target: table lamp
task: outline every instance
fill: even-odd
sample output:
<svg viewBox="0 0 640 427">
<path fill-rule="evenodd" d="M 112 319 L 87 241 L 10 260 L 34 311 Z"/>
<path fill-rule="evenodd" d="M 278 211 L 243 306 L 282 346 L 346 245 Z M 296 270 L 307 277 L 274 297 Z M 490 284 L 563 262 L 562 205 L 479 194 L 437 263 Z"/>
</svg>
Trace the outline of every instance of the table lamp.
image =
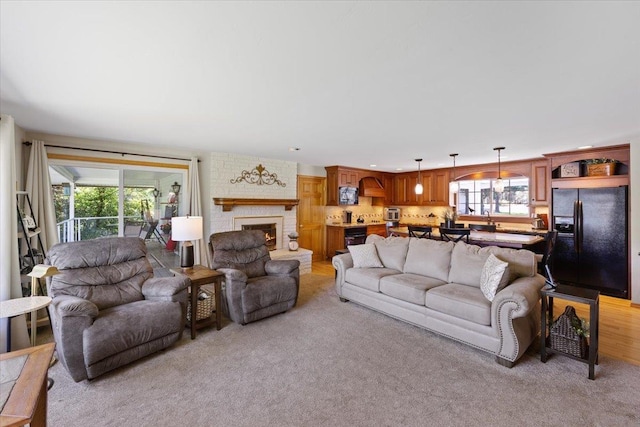
<svg viewBox="0 0 640 427">
<path fill-rule="evenodd" d="M 183 242 L 181 246 L 181 267 L 184 269 L 192 268 L 194 264 L 194 254 L 193 245 L 191 241 L 201 239 L 203 235 L 203 220 L 201 216 L 187 216 L 183 217 L 173 217 L 171 220 L 172 229 L 171 240 Z"/>
<path fill-rule="evenodd" d="M 31 277 L 31 296 L 37 296 L 38 280 L 39 279 L 55 275 L 60 273 L 56 267 L 51 265 L 37 264 L 32 270 L 32 271 L 26 275 Z M 35 346 L 36 342 L 37 320 L 37 311 L 33 311 L 31 314 L 31 345 Z"/>
</svg>

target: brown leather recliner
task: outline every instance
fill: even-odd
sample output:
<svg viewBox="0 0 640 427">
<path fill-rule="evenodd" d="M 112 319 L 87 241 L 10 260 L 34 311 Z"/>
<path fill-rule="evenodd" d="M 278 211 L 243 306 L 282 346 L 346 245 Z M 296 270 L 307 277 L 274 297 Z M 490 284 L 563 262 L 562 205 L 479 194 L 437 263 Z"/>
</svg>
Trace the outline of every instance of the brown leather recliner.
<svg viewBox="0 0 640 427">
<path fill-rule="evenodd" d="M 185 322 L 188 280 L 187 276 L 154 278 L 152 266 L 146 257 L 147 251 L 144 241 L 137 237 L 114 237 L 53 245 L 48 254 L 47 264 L 56 266 L 61 274 L 46 278 L 48 293 L 52 300 L 49 311 L 59 359 L 76 382 L 86 379 L 92 379 L 109 371 L 170 346 L 180 339 Z"/>
<path fill-rule="evenodd" d="M 230 319 L 239 324 L 245 324 L 289 310 L 296 304 L 299 287 L 299 260 L 271 260 L 267 247 L 264 233 L 259 230 L 244 230 L 216 233 L 210 236 L 209 245 L 213 268 L 225 274 L 225 288 L 223 294 L 223 309 Z"/>
</svg>

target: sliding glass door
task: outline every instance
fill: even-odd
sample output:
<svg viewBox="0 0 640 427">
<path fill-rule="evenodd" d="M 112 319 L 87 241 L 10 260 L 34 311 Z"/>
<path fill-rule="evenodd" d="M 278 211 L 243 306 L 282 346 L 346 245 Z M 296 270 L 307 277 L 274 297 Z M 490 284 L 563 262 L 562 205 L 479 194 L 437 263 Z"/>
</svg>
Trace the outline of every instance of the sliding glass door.
<svg viewBox="0 0 640 427">
<path fill-rule="evenodd" d="M 106 165 L 94 163 L 57 160 L 50 162 L 50 172 L 54 196 L 60 242 L 84 240 L 108 236 L 134 235 L 164 243 L 168 241 L 170 230 L 170 217 L 179 215 L 182 184 L 186 178 L 186 169 L 121 165 Z"/>
</svg>

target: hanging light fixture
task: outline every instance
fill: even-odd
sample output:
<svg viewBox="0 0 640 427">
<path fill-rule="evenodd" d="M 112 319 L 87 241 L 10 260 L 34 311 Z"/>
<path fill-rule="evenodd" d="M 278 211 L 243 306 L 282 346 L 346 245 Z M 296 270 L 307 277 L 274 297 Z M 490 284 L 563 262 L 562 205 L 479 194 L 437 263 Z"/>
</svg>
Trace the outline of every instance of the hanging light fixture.
<svg viewBox="0 0 640 427">
<path fill-rule="evenodd" d="M 415 159 L 416 162 L 418 162 L 418 176 L 417 183 L 415 187 L 415 195 L 419 195 L 423 194 L 423 187 L 421 179 L 420 168 L 420 163 L 422 160 L 420 157 L 419 159 Z"/>
<path fill-rule="evenodd" d="M 459 188 L 459 184 L 456 180 L 456 156 L 458 156 L 458 153 L 453 153 L 449 156 L 453 158 L 453 181 L 449 181 L 449 194 L 450 206 L 454 207 L 457 206 L 457 197 Z"/>
<path fill-rule="evenodd" d="M 499 193 L 503 192 L 504 188 L 504 184 L 502 179 L 501 176 L 501 160 L 500 156 L 501 150 L 505 150 L 505 147 L 495 147 L 493 150 L 498 152 L 498 177 L 493 186 L 494 191 Z"/>
</svg>

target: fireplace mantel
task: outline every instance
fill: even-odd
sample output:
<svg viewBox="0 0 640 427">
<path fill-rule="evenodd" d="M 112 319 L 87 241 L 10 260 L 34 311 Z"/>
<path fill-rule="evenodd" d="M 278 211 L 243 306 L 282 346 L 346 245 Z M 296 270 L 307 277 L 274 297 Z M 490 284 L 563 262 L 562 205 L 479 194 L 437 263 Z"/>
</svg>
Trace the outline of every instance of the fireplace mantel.
<svg viewBox="0 0 640 427">
<path fill-rule="evenodd" d="M 299 199 L 266 199 L 244 198 L 213 198 L 214 204 L 222 206 L 224 212 L 230 211 L 236 206 L 270 206 L 283 205 L 286 211 L 290 211 L 295 206 L 299 205 Z"/>
</svg>

